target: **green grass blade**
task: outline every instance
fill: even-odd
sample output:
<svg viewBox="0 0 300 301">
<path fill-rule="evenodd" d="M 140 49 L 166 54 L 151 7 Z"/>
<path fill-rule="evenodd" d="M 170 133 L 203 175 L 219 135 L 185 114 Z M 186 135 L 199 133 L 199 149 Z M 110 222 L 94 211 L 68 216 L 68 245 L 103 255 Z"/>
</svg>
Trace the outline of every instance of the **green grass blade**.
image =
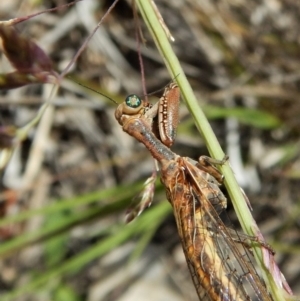
<svg viewBox="0 0 300 301">
<path fill-rule="evenodd" d="M 125 226 L 123 224 L 119 225 L 112 229 L 113 235 L 110 235 L 105 239 L 101 241 L 96 245 L 79 254 L 58 267 L 56 267 L 43 274 L 36 277 L 31 281 L 25 285 L 17 289 L 10 293 L 5 294 L 1 296 L 1 301 L 11 301 L 19 296 L 33 293 L 37 291 L 48 282 L 63 276 L 69 273 L 74 273 L 74 271 L 79 270 L 87 264 L 105 254 L 125 242 L 134 235 L 140 234 L 151 226 L 154 220 L 163 221 L 170 212 L 170 205 L 166 202 L 162 202 L 142 214 L 137 221 L 136 221 Z"/>
<path fill-rule="evenodd" d="M 136 0 L 137 5 L 145 22 L 168 69 L 172 78 L 175 78 L 181 90 L 182 95 L 190 112 L 194 116 L 195 123 L 205 142 L 211 156 L 220 160 L 224 158 L 224 154 L 212 129 L 206 117 L 201 109 L 181 66 L 172 48 L 164 30 L 154 9 L 152 1 L 144 0 Z M 246 203 L 243 195 L 231 169 L 228 163 L 219 168 L 225 177 L 225 184 L 233 204 L 236 213 L 243 229 L 248 235 L 255 236 L 259 231 L 257 226 Z M 264 264 L 262 251 L 260 246 L 253 246 L 253 253 L 262 273 L 269 290 L 275 300 L 284 300 L 283 291 L 277 287 L 272 276 Z"/>
</svg>

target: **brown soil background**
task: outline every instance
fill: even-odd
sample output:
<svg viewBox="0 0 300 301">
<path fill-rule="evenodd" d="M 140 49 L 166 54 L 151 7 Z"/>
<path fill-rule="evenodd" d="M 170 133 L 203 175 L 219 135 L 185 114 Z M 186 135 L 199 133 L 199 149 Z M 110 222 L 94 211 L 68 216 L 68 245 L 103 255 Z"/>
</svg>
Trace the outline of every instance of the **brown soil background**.
<svg viewBox="0 0 300 301">
<path fill-rule="evenodd" d="M 228 155 L 238 179 L 250 199 L 254 216 L 262 232 L 276 252 L 276 260 L 295 294 L 300 294 L 300 220 L 299 141 L 300 133 L 300 2 L 288 0 L 256 1 L 252 0 L 180 1 L 157 0 L 157 4 L 175 40 L 173 47 L 201 104 L 211 119 L 212 126 L 223 148 Z M 1 200 L 2 217 L 49 205 L 53 202 L 115 187 L 117 195 L 119 185 L 126 184 L 131 191 L 132 183 L 145 180 L 152 173 L 153 163 L 146 149 L 122 131 L 114 117 L 115 105 L 104 97 L 81 87 L 69 79 L 65 79 L 59 92 L 39 124 L 17 150 L 1 180 Z M 128 261 L 140 241 L 138 237 L 131 238 L 125 243 L 70 274 L 54 278 L 33 295 L 24 295 L 16 300 L 196 300 L 179 242 L 174 221 L 171 213 L 155 232 L 140 256 L 136 259 Z M 72 71 L 73 78 L 121 102 L 129 93 L 143 94 L 141 76 L 137 52 L 136 27 L 129 2 L 120 1 L 76 63 Z M 115 225 L 124 223 L 126 205 L 102 217 L 88 219 L 80 223 L 76 223 L 61 231 L 64 235 L 63 242 L 49 248 L 49 236 L 42 237 L 5 255 L 0 263 L 0 294 L 10 292 L 25 284 L 34 275 L 42 275 L 76 255 L 107 238 Z M 34 40 L 51 57 L 58 72 L 64 68 L 110 5 L 112 1 L 85 1 L 70 8 L 42 15 L 17 25 L 20 32 Z M 18 89 L 2 92 L 0 98 L 0 126 L 13 125 L 19 127 L 24 126 L 36 115 L 41 103 L 48 99 L 50 89 L 45 85 L 32 85 Z M 162 88 L 171 80 L 160 56 L 142 21 L 141 25 L 146 44 L 141 46 L 147 91 L 151 92 Z M 187 110 L 182 103 L 180 125 L 174 151 L 184 156 L 195 158 L 208 152 Z M 0 4 L 0 20 L 26 15 L 66 3 L 64 0 L 35 2 L 11 0 Z M 43 226 L 52 216 L 33 216 L 24 223 L 1 227 L 0 238 L 3 244 Z M 237 121 L 234 108 L 254 109 L 269 115 L 239 115 Z M 165 199 L 162 189 L 158 189 L 154 206 Z M 227 118 L 218 115 L 214 109 L 219 107 L 227 109 Z M 8 64 L 2 54 L 1 73 L 6 73 Z M 230 203 L 228 213 L 235 226 L 236 222 Z M 270 115 L 279 121 L 277 126 L 267 120 Z M 58 260 L 52 259 L 58 254 L 62 254 Z"/>
</svg>

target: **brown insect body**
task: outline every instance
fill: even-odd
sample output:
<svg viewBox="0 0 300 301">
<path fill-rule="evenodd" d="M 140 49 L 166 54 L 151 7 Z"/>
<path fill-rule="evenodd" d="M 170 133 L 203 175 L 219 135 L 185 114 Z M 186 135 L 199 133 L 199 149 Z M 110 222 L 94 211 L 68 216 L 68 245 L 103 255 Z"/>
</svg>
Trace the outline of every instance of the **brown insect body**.
<svg viewBox="0 0 300 301">
<path fill-rule="evenodd" d="M 166 187 L 167 197 L 174 209 L 174 213 L 180 238 L 189 268 L 200 300 L 271 300 L 264 286 L 260 285 L 260 280 L 252 266 L 244 260 L 239 261 L 243 256 L 237 249 L 234 242 L 230 237 L 226 230 L 225 226 L 219 217 L 219 213 L 226 208 L 227 203 L 226 199 L 215 182 L 214 178 L 206 172 L 199 169 L 189 162 L 187 158 L 178 157 L 176 161 L 168 164 L 168 166 L 162 166 L 162 181 Z M 248 290 L 253 293 L 253 299 L 250 299 L 244 286 L 248 286 Z M 232 261 L 233 257 L 237 260 L 235 266 Z M 239 273 L 235 268 L 239 265 Z"/>
<path fill-rule="evenodd" d="M 218 186 L 222 176 L 214 167 L 206 163 L 205 159 L 194 165 L 188 159 L 176 155 L 153 134 L 151 121 L 155 116 L 151 108 L 141 116 L 137 115 L 132 116 L 124 115 L 119 119 L 124 131 L 145 145 L 152 155 L 161 164 L 161 180 L 165 187 L 168 200 L 172 204 L 179 234 L 190 272 L 200 300 L 221 301 L 271 301 L 272 299 L 268 293 L 262 281 L 249 261 L 245 259 L 237 247 L 229 232 L 219 216 L 220 212 L 226 208 L 227 202 Z M 220 160 L 219 164 L 225 163 Z"/>
</svg>

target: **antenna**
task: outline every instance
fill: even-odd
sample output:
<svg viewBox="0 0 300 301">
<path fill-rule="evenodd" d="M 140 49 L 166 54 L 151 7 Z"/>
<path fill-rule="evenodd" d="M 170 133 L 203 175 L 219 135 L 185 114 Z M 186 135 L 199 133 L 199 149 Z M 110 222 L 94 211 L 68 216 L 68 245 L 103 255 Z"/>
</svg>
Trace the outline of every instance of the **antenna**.
<svg viewBox="0 0 300 301">
<path fill-rule="evenodd" d="M 161 91 L 165 89 L 165 87 L 171 84 L 180 74 L 178 73 L 172 80 L 167 83 L 169 84 L 167 84 L 163 87 L 148 94 L 146 95 L 151 95 L 156 94 L 156 93 Z"/>
<path fill-rule="evenodd" d="M 92 91 L 105 97 L 117 105 L 119 105 L 119 103 L 115 101 L 115 100 L 104 94 L 96 90 L 81 83 L 68 76 L 68 78 L 72 80 L 74 82 L 83 87 Z M 168 85 L 176 79 L 179 75 L 178 73 L 169 83 L 162 88 L 142 96 L 143 98 L 161 91 Z"/>
<path fill-rule="evenodd" d="M 69 78 L 76 83 L 81 86 L 92 91 L 105 97 L 114 103 L 118 105 L 120 104 L 118 103 L 113 99 L 106 95 L 92 88 L 82 84 L 83 83 L 78 82 L 75 80 L 69 77 L 67 78 Z"/>
</svg>

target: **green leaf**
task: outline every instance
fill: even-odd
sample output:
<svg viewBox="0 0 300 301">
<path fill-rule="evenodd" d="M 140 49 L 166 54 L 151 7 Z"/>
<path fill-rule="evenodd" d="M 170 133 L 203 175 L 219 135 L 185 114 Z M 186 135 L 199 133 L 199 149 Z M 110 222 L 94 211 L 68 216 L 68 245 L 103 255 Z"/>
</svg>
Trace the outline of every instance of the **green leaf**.
<svg viewBox="0 0 300 301">
<path fill-rule="evenodd" d="M 145 231 L 152 225 L 154 220 L 163 220 L 171 212 L 171 206 L 166 202 L 161 202 L 140 216 L 138 220 L 125 226 L 122 222 L 114 228 L 114 235 L 109 235 L 100 241 L 95 245 L 85 250 L 79 254 L 67 260 L 57 267 L 50 269 L 31 280 L 30 282 L 20 287 L 1 296 L 1 301 L 11 301 L 16 299 L 16 297 L 35 293 L 43 287 L 47 282 L 80 270 L 82 268 L 87 264 L 112 250 L 125 242 L 131 237 L 142 234 Z"/>
<path fill-rule="evenodd" d="M 60 235 L 56 235 L 53 237 L 49 239 L 45 240 L 44 248 L 45 250 L 45 258 L 47 266 L 52 266 L 59 263 L 65 256 L 66 250 L 67 250 L 66 246 L 68 237 L 69 236 L 67 232 L 64 232 Z M 46 229 L 48 227 L 52 228 L 52 226 L 58 223 L 60 223 L 66 219 L 66 214 L 61 211 L 60 212 L 50 215 L 47 219 L 45 225 Z"/>
<path fill-rule="evenodd" d="M 75 293 L 73 289 L 71 287 L 64 285 L 60 285 L 62 286 L 59 286 L 54 295 L 54 296 L 53 300 L 58 301 L 79 301 L 80 299 Z"/>
<path fill-rule="evenodd" d="M 280 120 L 273 115 L 267 112 L 260 110 L 245 108 L 240 107 L 230 108 L 221 107 L 215 106 L 207 105 L 203 106 L 203 110 L 209 119 L 216 119 L 230 117 L 236 118 L 240 122 L 244 124 L 248 125 L 262 129 L 271 129 L 278 128 L 281 124 Z"/>
</svg>

